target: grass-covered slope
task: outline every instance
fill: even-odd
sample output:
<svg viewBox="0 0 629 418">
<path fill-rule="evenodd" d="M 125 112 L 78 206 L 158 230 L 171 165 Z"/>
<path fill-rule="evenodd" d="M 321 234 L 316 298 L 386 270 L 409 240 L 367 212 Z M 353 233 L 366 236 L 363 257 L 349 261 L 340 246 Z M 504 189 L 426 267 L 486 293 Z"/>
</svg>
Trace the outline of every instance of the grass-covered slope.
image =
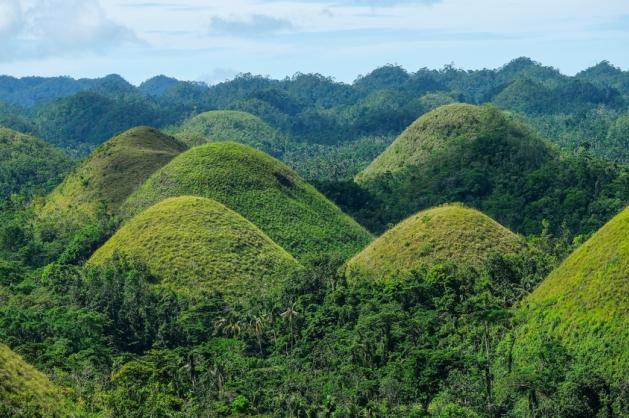
<svg viewBox="0 0 629 418">
<path fill-rule="evenodd" d="M 580 360 L 592 370 L 622 379 L 629 371 L 629 206 L 608 223 L 573 253 L 541 283 L 539 287 L 522 302 L 519 310 L 525 322 L 517 331 L 513 350 L 515 368 L 533 373 L 539 360 L 534 354 L 540 344 L 552 338 L 559 340 L 572 356 Z"/>
<path fill-rule="evenodd" d="M 232 141 L 248 145 L 275 156 L 284 151 L 285 138 L 281 133 L 258 117 L 246 112 L 220 110 L 222 111 L 211 111 L 200 114 L 186 121 L 175 132 L 176 137 L 191 146 L 198 145 L 211 141 Z"/>
<path fill-rule="evenodd" d="M 360 183 L 369 183 L 369 181 L 382 175 L 400 172 L 410 167 L 429 167 L 450 156 L 452 151 L 480 152 L 485 151 L 489 154 L 484 156 L 485 160 L 477 163 L 486 164 L 491 162 L 491 151 L 508 151 L 525 156 L 538 161 L 548 158 L 549 152 L 544 143 L 537 138 L 533 138 L 527 130 L 513 122 L 503 113 L 493 106 L 479 106 L 464 104 L 444 105 L 421 117 L 409 127 L 377 158 L 355 179 Z M 467 154 L 460 156 L 460 164 L 474 163 Z M 528 165 L 533 165 L 535 161 L 521 160 Z"/>
<path fill-rule="evenodd" d="M 59 229 L 73 231 L 94 220 L 101 214 L 115 214 L 121 203 L 155 171 L 186 149 L 185 145 L 172 137 L 163 134 L 155 129 L 147 127 L 138 127 L 127 131 L 111 139 L 99 147 L 81 164 L 47 197 L 42 207 L 38 208 L 38 216 L 44 223 L 51 223 Z"/>
<path fill-rule="evenodd" d="M 244 145 L 227 142 L 219 142 L 202 145 L 191 149 L 176 158 L 149 178 L 128 200 L 123 206 L 123 210 L 129 217 L 166 198 L 185 195 L 192 195 L 210 198 L 222 203 L 254 223 L 272 239 L 301 261 L 327 253 L 337 253 L 344 257 L 349 257 L 365 246 L 372 238 L 368 232 L 282 163 L 263 153 Z"/>
<path fill-rule="evenodd" d="M 73 162 L 69 157 L 56 147 L 30 135 L 20 133 L 0 126 L 0 200 L 6 199 L 13 193 L 29 196 L 47 193 L 63 180 L 63 175 L 71 169 Z"/>
<path fill-rule="evenodd" d="M 11 417 L 63 417 L 70 416 L 69 406 L 59 390 L 50 382 L 46 376 L 27 363 L 8 347 L 0 343 L 0 416 Z"/>
<path fill-rule="evenodd" d="M 526 234 L 540 234 L 544 220 L 549 221 L 551 232 L 558 233 L 564 228 L 574 235 L 594 232 L 629 203 L 629 170 L 625 167 L 598 160 L 586 154 L 562 155 L 520 122 L 491 105 L 478 106 L 463 104 L 454 104 L 441 107 L 421 117 L 402 133 L 373 163 L 355 178 L 356 182 L 375 196 L 381 203 L 385 223 L 397 222 L 420 210 L 451 202 L 460 202 L 480 210 L 516 232 Z"/>
<path fill-rule="evenodd" d="M 457 264 L 480 268 L 491 255 L 499 253 L 506 254 L 520 251 L 525 247 L 523 239 L 482 213 L 459 205 L 445 205 L 420 212 L 403 221 L 378 238 L 348 262 L 345 269 L 349 278 L 387 279 L 392 278 L 397 274 L 402 275 L 420 267 L 440 263 L 452 262 Z"/>
<path fill-rule="evenodd" d="M 147 265 L 151 272 L 161 279 L 161 284 L 187 295 L 219 291 L 230 297 L 267 293 L 276 290 L 290 273 L 300 266 L 293 258 L 254 225 L 235 212 L 215 201 L 201 197 L 182 196 L 164 200 L 134 217 L 122 227 L 90 259 L 91 263 L 98 264 L 110 258 L 116 251 L 138 259 Z"/>
</svg>

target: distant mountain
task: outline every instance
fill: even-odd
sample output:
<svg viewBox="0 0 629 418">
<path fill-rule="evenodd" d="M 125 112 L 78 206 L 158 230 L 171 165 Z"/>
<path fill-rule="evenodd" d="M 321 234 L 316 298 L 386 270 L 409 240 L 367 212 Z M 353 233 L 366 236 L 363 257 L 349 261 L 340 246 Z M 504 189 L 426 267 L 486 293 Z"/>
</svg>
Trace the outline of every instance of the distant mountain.
<svg viewBox="0 0 629 418">
<path fill-rule="evenodd" d="M 158 75 L 143 82 L 138 88 L 140 92 L 148 96 L 157 96 L 155 97 L 163 96 L 168 90 L 180 82 L 176 79 L 162 75 Z"/>
<path fill-rule="evenodd" d="M 0 76 L 0 101 L 2 101 L 24 107 L 32 107 L 43 101 L 48 101 L 73 95 L 82 91 L 108 92 L 108 94 L 133 91 L 134 87 L 120 76 L 115 74 L 111 74 L 102 78 L 90 79 L 75 79 L 68 77 L 30 77 L 18 78 L 7 76 Z"/>
</svg>

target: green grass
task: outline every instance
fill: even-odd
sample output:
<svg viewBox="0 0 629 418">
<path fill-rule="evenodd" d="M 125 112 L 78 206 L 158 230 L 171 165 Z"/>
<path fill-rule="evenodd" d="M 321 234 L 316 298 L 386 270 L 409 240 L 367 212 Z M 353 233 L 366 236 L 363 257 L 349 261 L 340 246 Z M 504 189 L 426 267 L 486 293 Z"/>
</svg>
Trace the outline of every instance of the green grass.
<svg viewBox="0 0 629 418">
<path fill-rule="evenodd" d="M 524 323 L 518 330 L 514 350 L 514 365 L 524 370 L 533 367 L 532 353 L 539 342 L 550 337 L 556 338 L 577 358 L 582 360 L 591 370 L 625 379 L 629 368 L 629 207 L 608 223 L 586 242 L 571 254 L 560 266 L 547 277 L 533 293 L 522 302 L 519 311 Z"/>
<path fill-rule="evenodd" d="M 123 206 L 127 218 L 166 198 L 185 195 L 207 197 L 222 203 L 251 221 L 271 238 L 299 260 L 303 261 L 328 253 L 335 253 L 347 258 L 363 248 L 372 238 L 368 232 L 282 163 L 263 153 L 241 144 L 226 142 L 215 142 L 193 148 L 176 158 L 149 178 L 146 183 L 133 194 Z"/>
<path fill-rule="evenodd" d="M 357 183 L 366 184 L 382 175 L 400 172 L 410 167 L 420 167 L 434 163 L 437 157 L 444 152 L 452 148 L 458 148 L 477 141 L 489 133 L 497 132 L 503 141 L 510 140 L 514 152 L 518 152 L 518 148 L 526 147 L 536 157 L 542 159 L 549 158 L 549 153 L 544 143 L 536 138 L 531 138 L 529 132 L 523 127 L 510 120 L 506 115 L 491 105 L 479 106 L 464 104 L 449 104 L 438 108 L 422 116 L 410 126 L 377 158 L 362 172 L 356 176 Z"/>
<path fill-rule="evenodd" d="M 0 343 L 0 415 L 11 417 L 36 417 L 40 416 L 51 417 L 65 417 L 70 416 L 70 407 L 59 389 L 52 384 L 46 376 L 27 363 L 8 347 Z"/>
<path fill-rule="evenodd" d="M 0 126 L 0 200 L 8 198 L 14 193 L 29 196 L 46 194 L 62 181 L 64 174 L 72 168 L 74 162 L 58 148 L 30 135 L 20 133 Z"/>
<path fill-rule="evenodd" d="M 258 117 L 248 113 L 239 111 L 211 111 L 200 114 L 186 121 L 178 128 L 173 131 L 173 135 L 188 145 L 193 146 L 215 141 L 232 141 L 248 145 L 273 155 L 277 155 L 283 151 L 286 139 L 281 133 Z"/>
<path fill-rule="evenodd" d="M 382 235 L 349 261 L 346 266 L 347 277 L 351 280 L 360 279 L 387 280 L 424 266 L 448 262 L 480 268 L 491 255 L 497 253 L 511 253 L 523 250 L 525 246 L 523 239 L 482 213 L 459 205 L 447 205 L 420 212 L 403 221 Z"/>
<path fill-rule="evenodd" d="M 137 127 L 129 130 L 111 139 L 99 147 L 81 164 L 48 196 L 42 206 L 36 209 L 38 216 L 42 222 L 54 225 L 56 230 L 75 231 L 95 220 L 99 213 L 116 214 L 121 203 L 156 170 L 186 149 L 186 145 L 150 127 Z"/>
<path fill-rule="evenodd" d="M 93 264 L 103 263 L 117 251 L 137 259 L 146 264 L 151 272 L 161 279 L 161 284 L 185 295 L 193 296 L 218 290 L 228 297 L 236 298 L 275 291 L 292 272 L 299 268 L 298 262 L 249 221 L 220 203 L 205 198 L 182 196 L 164 200 L 137 215 L 118 230 L 116 234 L 93 255 L 89 262 Z"/>
</svg>

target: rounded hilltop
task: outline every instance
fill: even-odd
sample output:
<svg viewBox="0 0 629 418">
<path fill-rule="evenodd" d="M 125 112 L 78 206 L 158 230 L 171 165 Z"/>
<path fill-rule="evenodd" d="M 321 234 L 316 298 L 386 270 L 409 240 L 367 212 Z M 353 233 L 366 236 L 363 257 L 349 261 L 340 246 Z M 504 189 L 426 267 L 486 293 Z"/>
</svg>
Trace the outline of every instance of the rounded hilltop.
<svg viewBox="0 0 629 418">
<path fill-rule="evenodd" d="M 187 148 L 183 143 L 151 127 L 136 127 L 112 138 L 100 146 L 84 161 L 54 190 L 47 197 L 42 206 L 37 209 L 38 217 L 43 224 L 52 224 L 53 229 L 63 230 L 66 234 L 77 230 L 95 220 L 100 216 L 116 214 L 121 203 L 156 170 Z"/>
<path fill-rule="evenodd" d="M 285 138 L 280 132 L 258 117 L 247 112 L 226 110 L 218 110 L 202 113 L 189 119 L 173 132 L 176 137 L 187 144 L 193 146 L 215 141 L 232 141 L 248 145 L 273 155 L 280 155 L 285 144 Z"/>
<path fill-rule="evenodd" d="M 379 156 L 362 172 L 356 176 L 355 181 L 376 196 L 386 208 L 385 221 L 390 223 L 397 222 L 418 211 L 445 203 L 460 202 L 480 210 L 518 232 L 538 233 L 538 221 L 534 208 L 538 203 L 533 199 L 541 199 L 537 190 L 529 191 L 531 182 L 530 176 L 551 162 L 559 162 L 559 154 L 543 140 L 510 116 L 491 105 L 450 104 L 438 108 L 422 116 L 411 125 Z"/>
<path fill-rule="evenodd" d="M 360 183 L 367 183 L 381 175 L 402 172 L 409 168 L 418 168 L 429 169 L 433 165 L 446 162 L 451 163 L 447 158 L 458 154 L 460 168 L 475 161 L 475 157 L 485 153 L 490 155 L 500 153 L 511 152 L 518 156 L 524 156 L 540 161 L 549 158 L 551 154 L 545 142 L 534 136 L 526 128 L 512 120 L 508 115 L 492 105 L 481 106 L 457 103 L 442 106 L 420 117 L 403 132 L 394 142 L 361 173 L 355 179 Z M 495 161 L 486 155 L 479 161 L 486 166 Z M 520 161 L 525 165 L 536 165 L 527 158 Z"/>
<path fill-rule="evenodd" d="M 154 174 L 127 200 L 122 209 L 125 216 L 129 217 L 166 198 L 185 195 L 200 196 L 216 200 L 250 220 L 276 242 L 299 260 L 303 261 L 325 254 L 337 254 L 346 258 L 354 254 L 371 241 L 372 237 L 367 231 L 281 162 L 263 153 L 245 145 L 229 142 L 215 142 L 195 147 L 180 155 Z"/>
<path fill-rule="evenodd" d="M 201 197 L 182 196 L 163 200 L 132 218 L 115 233 L 88 261 L 92 264 L 101 264 L 118 252 L 138 260 L 145 264 L 153 274 L 161 280 L 160 285 L 168 287 L 180 293 L 191 296 L 219 291 L 229 298 L 266 294 L 277 290 L 291 273 L 300 268 L 299 263 L 258 228 L 238 214 L 218 202 Z"/>
<path fill-rule="evenodd" d="M 479 268 L 493 255 L 519 252 L 525 248 L 524 240 L 520 237 L 479 211 L 455 204 L 437 207 L 417 213 L 398 224 L 378 238 L 350 260 L 345 267 L 348 279 L 391 280 L 417 269 L 439 263 L 454 263 L 458 265 Z"/>
</svg>

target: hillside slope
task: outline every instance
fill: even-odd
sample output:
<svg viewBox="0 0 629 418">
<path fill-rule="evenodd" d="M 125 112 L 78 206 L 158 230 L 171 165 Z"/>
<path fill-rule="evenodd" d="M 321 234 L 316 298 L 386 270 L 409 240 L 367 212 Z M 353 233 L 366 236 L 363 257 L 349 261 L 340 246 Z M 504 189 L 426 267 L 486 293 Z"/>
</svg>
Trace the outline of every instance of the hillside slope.
<svg viewBox="0 0 629 418">
<path fill-rule="evenodd" d="M 459 265 L 466 265 L 480 268 L 491 255 L 499 253 L 506 254 L 521 251 L 524 247 L 523 239 L 485 215 L 475 210 L 456 205 L 447 205 L 420 212 L 403 221 L 375 240 L 347 263 L 346 270 L 349 279 L 365 278 L 372 279 L 389 279 L 397 275 L 401 276 L 415 269 L 437 263 L 452 262 Z"/>
<path fill-rule="evenodd" d="M 69 406 L 59 390 L 50 382 L 46 376 L 27 363 L 8 347 L 0 343 L 0 416 L 33 416 L 62 417 L 69 416 Z"/>
<path fill-rule="evenodd" d="M 146 264 L 152 273 L 161 279 L 161 284 L 172 288 L 176 291 L 191 296 L 218 291 L 233 299 L 247 295 L 264 294 L 275 291 L 289 274 L 299 268 L 299 264 L 286 252 L 246 219 L 219 203 L 206 198 L 183 196 L 164 200 L 134 217 L 121 228 L 90 258 L 90 263 L 98 264 L 109 258 L 117 251 L 138 259 Z"/>
<path fill-rule="evenodd" d="M 154 174 L 128 200 L 122 207 L 126 217 L 134 215 L 146 208 L 168 197 L 192 195 L 210 198 L 222 203 L 254 223 L 272 239 L 301 261 L 329 253 L 336 253 L 348 258 L 372 240 L 368 232 L 282 163 L 263 153 L 241 144 L 220 142 L 193 148 L 179 156 Z"/>
<path fill-rule="evenodd" d="M 99 147 L 64 180 L 46 199 L 43 205 L 37 209 L 37 215 L 41 222 L 62 235 L 70 234 L 102 216 L 114 215 L 122 202 L 156 170 L 164 165 L 181 152 L 185 150 L 186 146 L 173 138 L 149 127 L 138 127 L 127 131 L 111 139 Z"/>
<path fill-rule="evenodd" d="M 522 302 L 519 312 L 524 323 L 517 331 L 513 351 L 514 369 L 532 373 L 536 366 L 536 348 L 545 341 L 556 339 L 579 361 L 586 365 L 589 370 L 622 379 L 629 369 L 629 206 L 603 227 L 590 239 L 576 250 L 554 271 L 547 277 L 535 291 Z"/>
</svg>

